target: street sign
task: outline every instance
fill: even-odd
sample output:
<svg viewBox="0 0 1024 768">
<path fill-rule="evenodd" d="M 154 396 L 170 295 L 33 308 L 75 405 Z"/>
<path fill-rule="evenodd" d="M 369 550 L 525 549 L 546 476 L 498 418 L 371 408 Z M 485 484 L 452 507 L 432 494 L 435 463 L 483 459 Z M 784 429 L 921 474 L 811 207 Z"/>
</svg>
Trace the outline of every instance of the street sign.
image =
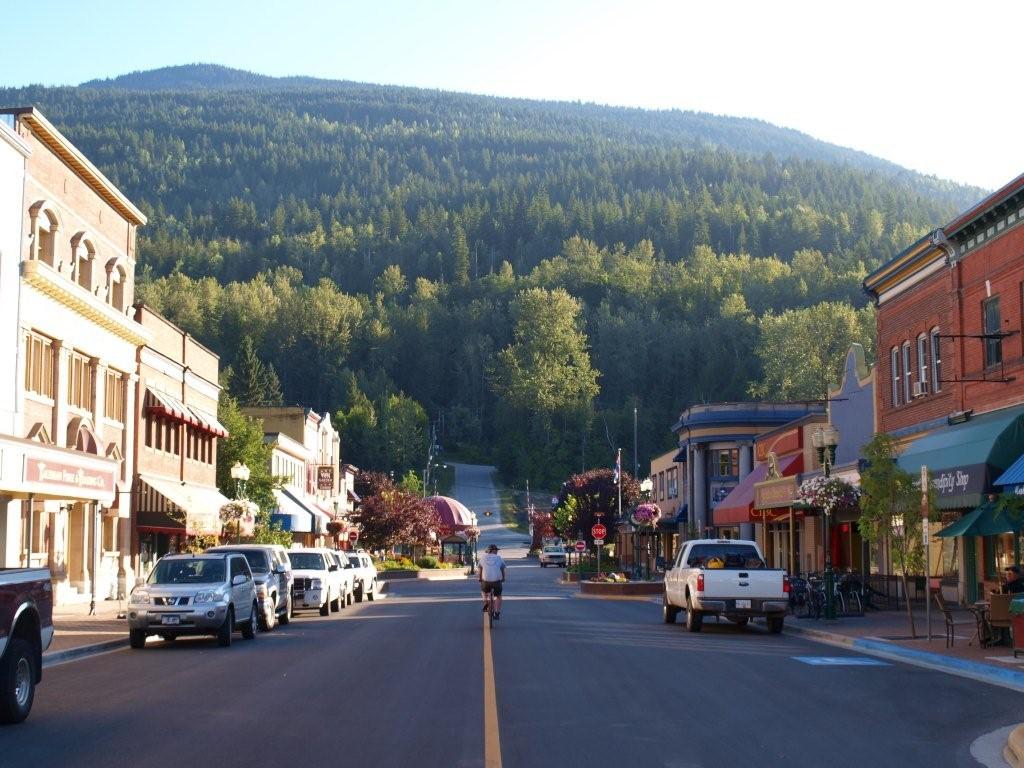
<svg viewBox="0 0 1024 768">
<path fill-rule="evenodd" d="M 575 548 L 577 552 L 581 552 L 585 551 L 586 547 L 586 542 L 582 540 L 577 540 L 575 543 Z"/>
<path fill-rule="evenodd" d="M 592 537 L 595 539 L 605 539 L 607 532 L 606 526 L 601 523 L 597 523 L 592 526 L 591 531 Z"/>
<path fill-rule="evenodd" d="M 595 539 L 594 542 L 595 546 L 603 546 L 605 542 L 604 539 Z"/>
<path fill-rule="evenodd" d="M 353 530 L 349 532 L 347 537 L 349 542 L 354 544 L 358 539 L 359 536 L 358 531 Z"/>
</svg>

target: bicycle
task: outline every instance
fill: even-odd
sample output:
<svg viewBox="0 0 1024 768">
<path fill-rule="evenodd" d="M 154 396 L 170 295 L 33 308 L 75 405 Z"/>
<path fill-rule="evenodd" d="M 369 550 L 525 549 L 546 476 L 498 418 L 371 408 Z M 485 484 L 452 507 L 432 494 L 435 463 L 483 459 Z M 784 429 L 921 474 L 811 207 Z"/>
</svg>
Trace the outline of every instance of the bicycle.
<svg viewBox="0 0 1024 768">
<path fill-rule="evenodd" d="M 494 608 L 494 597 L 492 591 L 485 592 L 487 604 L 488 626 L 489 629 L 493 628 L 495 611 Z"/>
</svg>

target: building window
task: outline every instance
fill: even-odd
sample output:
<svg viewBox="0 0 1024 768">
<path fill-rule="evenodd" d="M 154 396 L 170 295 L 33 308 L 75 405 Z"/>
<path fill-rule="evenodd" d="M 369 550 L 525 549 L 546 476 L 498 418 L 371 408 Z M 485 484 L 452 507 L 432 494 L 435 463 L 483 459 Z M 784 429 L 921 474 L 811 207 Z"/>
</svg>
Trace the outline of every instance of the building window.
<svg viewBox="0 0 1024 768">
<path fill-rule="evenodd" d="M 911 385 L 912 373 L 911 348 L 909 341 L 905 341 L 902 346 L 903 384 L 903 403 L 909 403 L 911 399 Z"/>
<path fill-rule="evenodd" d="M 69 357 L 68 374 L 68 405 L 86 410 L 91 410 L 93 389 L 92 366 L 90 358 L 78 352 L 72 352 Z"/>
<path fill-rule="evenodd" d="M 939 328 L 935 327 L 930 332 L 931 358 L 932 391 L 936 393 L 941 391 L 941 344 Z"/>
<path fill-rule="evenodd" d="M 87 239 L 80 235 L 72 239 L 72 260 L 74 273 L 73 278 L 78 285 L 91 293 L 93 292 L 93 266 L 95 262 L 96 254 L 93 244 Z"/>
<path fill-rule="evenodd" d="M 54 394 L 53 369 L 53 349 L 51 340 L 31 333 L 26 336 L 25 353 L 25 386 L 26 390 L 52 399 Z"/>
<path fill-rule="evenodd" d="M 995 296 L 983 302 L 982 306 L 983 314 L 983 333 L 987 336 L 999 334 L 1001 330 L 1001 322 L 999 297 Z M 985 347 L 985 368 L 1002 363 L 1002 339 L 998 336 L 984 339 Z"/>
<path fill-rule="evenodd" d="M 668 471 L 668 486 L 667 493 L 669 499 L 678 497 L 677 469 L 673 468 Z"/>
<path fill-rule="evenodd" d="M 35 212 L 34 232 L 35 242 L 35 258 L 48 264 L 53 267 L 58 267 L 56 248 L 56 239 L 59 228 L 59 223 L 55 213 L 47 208 L 45 203 L 39 203 L 32 207 Z"/>
<path fill-rule="evenodd" d="M 929 375 L 927 342 L 927 335 L 922 333 L 917 340 L 918 390 L 918 395 L 922 395 L 927 394 L 929 387 Z"/>
<path fill-rule="evenodd" d="M 107 418 L 121 423 L 125 423 L 125 398 L 122 374 L 116 370 L 108 369 L 105 375 L 105 414 Z"/>
<path fill-rule="evenodd" d="M 152 416 L 147 415 L 145 419 L 145 446 L 148 448 L 154 448 L 154 420 Z"/>
<path fill-rule="evenodd" d="M 665 472 L 660 472 L 658 476 L 658 500 L 664 500 L 666 497 L 665 476 Z"/>
<path fill-rule="evenodd" d="M 738 477 L 738 448 L 715 451 L 714 462 L 714 468 L 717 472 L 717 476 L 728 478 Z"/>
<path fill-rule="evenodd" d="M 899 349 L 894 346 L 891 350 L 892 397 L 892 406 L 897 408 L 900 404 L 900 366 Z"/>
</svg>

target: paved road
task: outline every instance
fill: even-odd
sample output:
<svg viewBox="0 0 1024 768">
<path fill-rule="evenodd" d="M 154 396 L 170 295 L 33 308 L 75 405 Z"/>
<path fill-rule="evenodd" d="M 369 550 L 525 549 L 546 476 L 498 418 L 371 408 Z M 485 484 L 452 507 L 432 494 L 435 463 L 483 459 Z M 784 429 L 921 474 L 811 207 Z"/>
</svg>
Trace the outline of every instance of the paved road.
<svg viewBox="0 0 1024 768">
<path fill-rule="evenodd" d="M 453 463 L 455 476 L 451 494 L 477 514 L 481 534 L 479 545 L 481 551 L 489 544 L 496 543 L 505 557 L 525 557 L 529 547 L 528 536 L 509 529 L 502 518 L 500 502 L 494 487 L 493 478 L 496 468 L 489 466 Z M 484 513 L 488 511 L 493 513 L 488 517 Z"/>
<path fill-rule="evenodd" d="M 6 768 L 226 765 L 337 765 L 432 768 L 483 766 L 486 747 L 498 747 L 499 766 L 521 768 L 547 765 L 596 768 L 722 766 L 971 766 L 970 745 L 979 735 L 1024 719 L 1020 693 L 906 665 L 839 666 L 804 663 L 795 656 L 870 661 L 867 657 L 789 636 L 710 622 L 699 635 L 662 623 L 656 603 L 583 599 L 556 583 L 557 573 L 513 557 L 502 620 L 487 634 L 474 581 L 399 582 L 387 600 L 361 604 L 325 619 L 310 613 L 289 626 L 222 650 L 204 638 L 117 652 L 48 669 L 29 722 L 0 731 L 0 764 Z M 488 670 L 493 672 L 493 690 L 487 690 Z"/>
</svg>

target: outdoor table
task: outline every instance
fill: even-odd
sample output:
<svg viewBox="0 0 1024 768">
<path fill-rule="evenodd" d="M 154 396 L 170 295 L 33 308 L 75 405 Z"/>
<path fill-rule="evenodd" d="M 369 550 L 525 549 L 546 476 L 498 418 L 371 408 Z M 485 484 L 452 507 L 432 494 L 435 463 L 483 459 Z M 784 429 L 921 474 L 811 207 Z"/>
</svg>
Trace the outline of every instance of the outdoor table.
<svg viewBox="0 0 1024 768">
<path fill-rule="evenodd" d="M 975 632 L 967 645 L 972 645 L 974 638 L 978 639 L 979 647 L 986 647 L 991 640 L 991 631 L 988 625 L 988 613 L 990 606 L 990 602 L 983 600 L 978 600 L 970 608 L 971 612 L 975 615 L 977 622 Z"/>
</svg>

